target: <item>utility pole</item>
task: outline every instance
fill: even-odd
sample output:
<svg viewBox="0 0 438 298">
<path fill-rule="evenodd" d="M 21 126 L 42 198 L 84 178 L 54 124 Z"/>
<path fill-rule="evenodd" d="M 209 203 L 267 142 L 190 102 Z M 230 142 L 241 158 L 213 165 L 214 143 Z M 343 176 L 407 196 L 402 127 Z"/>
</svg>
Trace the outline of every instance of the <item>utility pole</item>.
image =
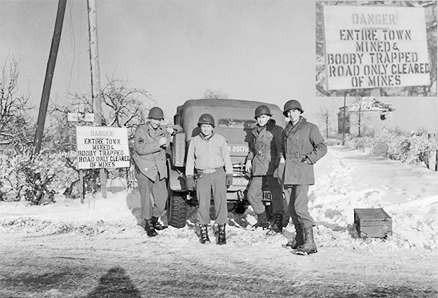
<svg viewBox="0 0 438 298">
<path fill-rule="evenodd" d="M 102 126 L 102 109 L 101 100 L 100 77 L 100 71 L 98 51 L 97 25 L 96 0 L 87 0 L 88 14 L 89 36 L 90 58 L 91 78 L 92 92 L 94 119 L 94 126 Z M 104 168 L 101 168 L 100 171 L 101 192 L 103 198 L 107 198 L 106 189 L 106 176 Z"/>
<path fill-rule="evenodd" d="M 39 111 L 37 123 L 37 127 L 34 140 L 34 154 L 38 154 L 40 153 L 43 134 L 46 116 L 50 95 L 51 88 L 55 66 L 59 47 L 65 12 L 66 6 L 66 0 L 59 0 L 55 25 L 47 66 L 46 71 Z"/>
</svg>

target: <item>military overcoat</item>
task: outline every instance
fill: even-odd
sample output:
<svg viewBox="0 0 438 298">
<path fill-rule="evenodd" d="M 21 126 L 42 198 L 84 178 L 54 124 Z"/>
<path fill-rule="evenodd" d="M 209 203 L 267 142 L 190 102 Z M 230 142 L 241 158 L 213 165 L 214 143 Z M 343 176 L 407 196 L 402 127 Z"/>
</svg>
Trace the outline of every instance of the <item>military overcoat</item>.
<svg viewBox="0 0 438 298">
<path fill-rule="evenodd" d="M 150 126 L 149 121 L 147 123 L 140 125 L 135 132 L 134 141 L 134 151 L 133 158 L 137 168 L 147 177 L 153 181 L 155 181 L 158 173 L 160 180 L 168 177 L 166 162 L 166 149 L 159 145 L 159 140 L 163 137 L 170 139 L 170 135 L 167 131 L 165 126 L 159 126 L 156 130 Z"/>
<path fill-rule="evenodd" d="M 284 151 L 286 162 L 284 173 L 283 182 L 286 185 L 313 185 L 315 182 L 313 165 L 327 153 L 327 147 L 321 134 L 317 126 L 309 122 L 301 116 L 299 121 L 294 127 L 290 121 L 283 131 L 284 147 Z M 304 162 L 307 157 L 308 163 Z"/>
<path fill-rule="evenodd" d="M 277 125 L 275 119 L 270 119 L 266 125 L 262 127 L 257 125 L 253 130 L 249 142 L 249 153 L 246 160 L 252 160 L 252 176 L 268 176 L 273 174 L 279 163 L 283 150 L 283 140 L 282 133 L 283 129 Z"/>
</svg>

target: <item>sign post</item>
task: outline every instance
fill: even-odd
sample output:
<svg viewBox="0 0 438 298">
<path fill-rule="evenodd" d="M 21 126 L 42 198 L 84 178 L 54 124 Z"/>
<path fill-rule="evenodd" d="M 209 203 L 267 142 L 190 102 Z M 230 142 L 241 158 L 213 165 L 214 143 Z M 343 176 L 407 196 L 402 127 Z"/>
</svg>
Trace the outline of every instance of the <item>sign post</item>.
<svg viewBox="0 0 438 298">
<path fill-rule="evenodd" d="M 84 169 L 100 169 L 111 168 L 130 167 L 130 156 L 128 140 L 128 133 L 127 128 L 105 127 L 76 126 L 77 140 L 77 167 L 80 171 Z M 79 177 L 83 177 L 81 173 Z"/>
</svg>

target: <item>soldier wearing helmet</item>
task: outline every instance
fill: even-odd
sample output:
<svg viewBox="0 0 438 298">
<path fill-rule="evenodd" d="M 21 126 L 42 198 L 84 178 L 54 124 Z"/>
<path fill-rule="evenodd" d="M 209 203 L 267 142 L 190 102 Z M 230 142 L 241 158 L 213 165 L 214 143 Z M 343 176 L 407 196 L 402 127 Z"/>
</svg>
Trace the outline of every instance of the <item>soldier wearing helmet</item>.
<svg viewBox="0 0 438 298">
<path fill-rule="evenodd" d="M 164 228 L 159 221 L 159 218 L 164 212 L 168 195 L 166 183 L 167 176 L 166 157 L 166 150 L 169 144 L 170 135 L 167 129 L 162 124 L 164 117 L 162 109 L 158 107 L 154 107 L 149 110 L 148 121 L 137 128 L 134 138 L 134 151 L 133 158 L 135 163 L 136 177 L 138 182 L 141 199 L 141 217 L 145 223 L 145 230 L 148 236 L 152 237 L 157 235 L 156 230 L 163 230 Z M 153 196 L 153 202 L 151 198 L 151 193 Z"/>
<path fill-rule="evenodd" d="M 296 249 L 299 254 L 309 254 L 318 252 L 314 241 L 313 230 L 314 222 L 308 210 L 308 195 L 309 185 L 313 185 L 315 182 L 313 165 L 327 153 L 327 149 L 322 136 L 317 126 L 309 122 L 302 116 L 303 110 L 299 101 L 293 99 L 286 102 L 284 106 L 284 115 L 290 119 L 283 132 L 285 165 L 283 180 L 284 186 L 290 191 L 289 206 L 289 211 L 296 230 L 296 235 L 294 239 L 288 242 L 286 246 Z"/>
<path fill-rule="evenodd" d="M 249 152 L 246 159 L 245 168 L 246 172 L 251 175 L 251 181 L 247 192 L 248 200 L 257 216 L 257 222 L 254 226 L 254 228 L 260 227 L 264 229 L 269 228 L 270 223 L 267 218 L 265 207 L 262 201 L 264 184 L 267 183 L 272 194 L 272 203 L 274 218 L 274 222 L 270 230 L 276 233 L 282 233 L 283 225 L 284 208 L 282 194 L 282 188 L 278 180 L 273 174 L 279 166 L 280 162 L 284 163 L 284 159 L 281 159 L 283 150 L 283 143 L 282 134 L 283 130 L 280 126 L 276 125 L 276 121 L 272 118 L 272 114 L 269 108 L 265 105 L 261 105 L 256 108 L 254 117 L 258 122 L 250 135 L 249 144 Z"/>
<path fill-rule="evenodd" d="M 191 139 L 188 151 L 186 166 L 186 177 L 187 187 L 190 191 L 195 189 L 195 174 L 196 176 L 196 192 L 199 204 L 197 214 L 198 222 L 200 229 L 200 242 L 203 244 L 210 241 L 208 234 L 208 225 L 210 222 L 210 205 L 212 196 L 214 201 L 216 223 L 218 226 L 218 231 L 217 244 L 220 245 L 226 244 L 226 240 L 225 227 L 228 220 L 227 195 L 227 188 L 232 184 L 233 178 L 232 179 L 233 170 L 227 142 L 223 136 L 214 132 L 215 122 L 213 116 L 209 114 L 204 114 L 200 116 L 198 123 L 201 132 Z"/>
</svg>

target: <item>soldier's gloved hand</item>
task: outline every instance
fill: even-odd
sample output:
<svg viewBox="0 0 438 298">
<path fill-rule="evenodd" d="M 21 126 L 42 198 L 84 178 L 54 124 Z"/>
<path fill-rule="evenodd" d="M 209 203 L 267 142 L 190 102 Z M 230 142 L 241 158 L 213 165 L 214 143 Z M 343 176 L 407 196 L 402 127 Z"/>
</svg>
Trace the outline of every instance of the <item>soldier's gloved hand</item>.
<svg viewBox="0 0 438 298">
<path fill-rule="evenodd" d="M 166 131 L 167 129 L 168 134 L 173 135 L 174 133 L 174 128 L 171 126 L 167 126 Z"/>
<path fill-rule="evenodd" d="M 247 160 L 245 166 L 245 171 L 248 173 L 250 173 L 252 165 L 252 164 L 251 160 Z"/>
<path fill-rule="evenodd" d="M 195 181 L 193 176 L 190 175 L 186 177 L 186 183 L 187 189 L 191 191 L 194 190 L 195 186 Z"/>
<path fill-rule="evenodd" d="M 301 160 L 301 162 L 311 165 L 312 163 L 308 158 L 307 156 L 303 156 Z"/>
<path fill-rule="evenodd" d="M 162 147 L 166 147 L 168 145 L 169 141 L 166 137 L 161 137 L 159 141 L 159 145 Z"/>
<path fill-rule="evenodd" d="M 226 184 L 227 188 L 233 184 L 233 174 L 226 174 Z"/>
</svg>

